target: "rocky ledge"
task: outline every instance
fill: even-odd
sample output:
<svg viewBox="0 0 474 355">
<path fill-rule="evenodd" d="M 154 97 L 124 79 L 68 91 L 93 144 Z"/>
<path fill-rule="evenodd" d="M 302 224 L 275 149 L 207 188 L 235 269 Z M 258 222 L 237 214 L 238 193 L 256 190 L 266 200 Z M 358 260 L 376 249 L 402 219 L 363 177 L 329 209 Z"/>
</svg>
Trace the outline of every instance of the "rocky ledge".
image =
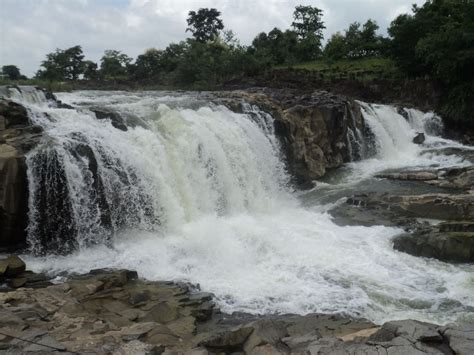
<svg viewBox="0 0 474 355">
<path fill-rule="evenodd" d="M 351 161 L 351 150 L 347 138 L 349 129 L 356 130 L 363 130 L 364 124 L 361 112 L 356 102 L 344 96 L 332 94 L 322 90 L 306 93 L 297 90 L 285 89 L 250 89 L 245 91 L 236 91 L 212 93 L 211 100 L 224 105 L 237 112 L 245 112 L 249 104 L 271 114 L 275 123 L 275 133 L 279 137 L 290 173 L 294 178 L 294 182 L 300 187 L 311 187 L 313 181 L 325 175 L 328 170 L 340 167 L 345 163 Z"/>
<path fill-rule="evenodd" d="M 12 101 L 0 97 L 0 247 L 17 246 L 25 242 L 25 229 L 27 225 L 27 217 L 28 184 L 27 180 L 25 156 L 31 149 L 35 147 L 41 137 L 42 133 L 41 127 L 31 125 L 26 109 L 22 106 Z"/>
<path fill-rule="evenodd" d="M 410 320 L 390 322 L 378 326 L 364 319 L 354 319 L 338 315 L 310 314 L 305 316 L 291 315 L 270 315 L 262 317 L 238 313 L 230 315 L 221 313 L 214 303 L 212 294 L 199 292 L 197 288 L 189 284 L 169 282 L 152 282 L 138 279 L 135 271 L 102 269 L 83 275 L 73 275 L 63 282 L 36 284 L 35 288 L 29 284 L 4 286 L 0 293 L 0 350 L 7 354 L 95 353 L 100 354 L 315 354 L 474 354 L 474 324 L 441 326 Z M 18 257 L 11 257 L 6 261 L 0 261 L 0 266 L 7 265 L 0 278 L 9 278 L 24 273 L 25 266 Z"/>
<path fill-rule="evenodd" d="M 435 169 L 420 171 L 389 171 L 376 175 L 377 178 L 392 181 L 397 184 L 405 184 L 412 194 L 382 193 L 371 192 L 348 197 L 346 203 L 335 208 L 331 212 L 339 224 L 353 224 L 372 225 L 381 224 L 402 227 L 406 232 L 394 238 L 394 249 L 416 256 L 435 258 L 445 262 L 464 263 L 474 263 L 474 166 L 457 168 L 443 169 Z"/>
</svg>

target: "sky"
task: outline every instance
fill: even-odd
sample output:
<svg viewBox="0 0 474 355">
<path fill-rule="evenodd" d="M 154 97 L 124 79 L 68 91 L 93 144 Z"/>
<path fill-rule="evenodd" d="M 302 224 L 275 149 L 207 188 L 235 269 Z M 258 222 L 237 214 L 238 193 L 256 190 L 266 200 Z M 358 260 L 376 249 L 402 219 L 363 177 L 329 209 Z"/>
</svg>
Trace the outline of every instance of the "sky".
<svg viewBox="0 0 474 355">
<path fill-rule="evenodd" d="M 196 10 L 203 7 L 214 7 L 220 11 L 226 29 L 231 29 L 242 43 L 248 45 L 257 34 L 263 31 L 267 32 L 275 27 L 286 29 L 291 26 L 293 9 L 299 4 L 315 6 L 323 10 L 323 20 L 327 28 L 323 31 L 326 39 L 335 31 L 343 31 L 353 21 L 364 22 L 370 18 L 375 19 L 380 27 L 380 33 L 385 34 L 387 26 L 398 14 L 410 12 L 412 3 L 421 4 L 426 0 L 174 0 L 0 0 L 0 65 L 16 64 L 24 75 L 31 76 L 38 70 L 41 62 L 47 54 L 58 48 L 64 49 L 80 44 L 87 59 L 98 62 L 105 49 L 117 49 L 134 58 L 148 48 L 165 48 L 170 42 L 178 42 L 189 36 L 189 32 L 185 34 L 187 13 L 191 10 Z"/>
</svg>

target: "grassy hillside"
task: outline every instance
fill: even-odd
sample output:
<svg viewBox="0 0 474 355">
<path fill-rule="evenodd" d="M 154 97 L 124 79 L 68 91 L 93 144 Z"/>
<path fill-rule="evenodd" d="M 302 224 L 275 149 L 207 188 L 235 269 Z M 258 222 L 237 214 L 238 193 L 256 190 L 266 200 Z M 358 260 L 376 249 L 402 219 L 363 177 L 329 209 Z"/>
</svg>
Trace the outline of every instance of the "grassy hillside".
<svg viewBox="0 0 474 355">
<path fill-rule="evenodd" d="M 398 78 L 401 76 L 393 61 L 387 58 L 374 58 L 349 59 L 334 61 L 330 61 L 322 59 L 289 66 L 278 66 L 274 69 L 284 69 L 288 68 L 311 71 L 313 74 L 317 73 L 323 79 L 327 78 L 328 79 L 335 78 L 346 79 L 369 80 L 381 78 L 385 79 Z"/>
</svg>

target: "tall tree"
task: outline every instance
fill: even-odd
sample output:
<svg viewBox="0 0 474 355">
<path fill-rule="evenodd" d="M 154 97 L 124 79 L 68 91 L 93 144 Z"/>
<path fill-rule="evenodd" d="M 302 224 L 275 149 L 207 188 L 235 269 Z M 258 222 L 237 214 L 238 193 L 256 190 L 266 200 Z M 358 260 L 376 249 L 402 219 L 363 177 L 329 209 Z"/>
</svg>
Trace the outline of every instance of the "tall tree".
<svg viewBox="0 0 474 355">
<path fill-rule="evenodd" d="M 73 47 L 69 48 L 64 51 L 64 55 L 66 56 L 67 64 L 65 69 L 66 71 L 67 78 L 73 80 L 77 80 L 82 73 L 83 75 L 84 69 L 84 57 L 83 52 L 81 46 L 78 45 Z"/>
<path fill-rule="evenodd" d="M 17 80 L 21 78 L 22 76 L 18 67 L 14 65 L 6 65 L 2 67 L 2 74 L 6 76 L 11 80 Z"/>
<path fill-rule="evenodd" d="M 46 59 L 41 64 L 42 69 L 40 69 L 36 75 L 44 79 L 53 80 L 77 80 L 84 71 L 84 57 L 81 46 L 75 46 L 64 50 L 60 49 L 56 49 L 56 51 L 46 55 Z"/>
<path fill-rule="evenodd" d="M 217 9 L 213 8 L 202 8 L 197 11 L 189 11 L 187 22 L 188 26 L 186 32 L 190 31 L 193 35 L 196 40 L 200 42 L 205 42 L 211 40 L 218 35 L 220 31 L 224 28 L 223 21 L 219 17 L 221 14 Z"/>
<path fill-rule="evenodd" d="M 304 39 L 310 36 L 315 36 L 320 42 L 323 38 L 322 30 L 326 28 L 322 19 L 322 15 L 323 11 L 315 7 L 309 6 L 305 6 L 301 5 L 296 7 L 293 14 L 294 20 L 292 23 L 294 30 L 298 35 L 300 39 Z"/>
<path fill-rule="evenodd" d="M 104 77 L 112 78 L 116 78 L 127 74 L 127 66 L 131 63 L 132 59 L 125 54 L 120 51 L 116 50 L 106 50 L 103 55 L 101 59 L 101 65 L 100 69 L 101 73 Z"/>
<path fill-rule="evenodd" d="M 324 55 L 327 59 L 334 60 L 339 60 L 347 57 L 347 53 L 348 54 L 345 36 L 340 33 L 341 32 L 337 32 L 332 35 L 326 44 L 324 51 Z"/>
</svg>

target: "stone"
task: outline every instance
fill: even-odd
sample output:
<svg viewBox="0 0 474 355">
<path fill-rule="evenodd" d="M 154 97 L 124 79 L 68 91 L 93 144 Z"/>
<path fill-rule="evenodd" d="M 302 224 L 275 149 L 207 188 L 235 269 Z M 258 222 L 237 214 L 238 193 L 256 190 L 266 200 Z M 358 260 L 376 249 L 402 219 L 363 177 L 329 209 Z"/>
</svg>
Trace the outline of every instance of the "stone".
<svg viewBox="0 0 474 355">
<path fill-rule="evenodd" d="M 105 111 L 101 109 L 92 109 L 91 111 L 95 113 L 96 118 L 100 120 L 106 119 L 110 120 L 112 126 L 118 129 L 123 131 L 127 131 L 128 129 L 126 125 L 124 120 L 118 113 L 110 111 Z"/>
<path fill-rule="evenodd" d="M 425 139 L 426 139 L 424 133 L 417 133 L 415 137 L 414 137 L 412 141 L 416 144 L 420 144 L 424 143 Z"/>
<path fill-rule="evenodd" d="M 5 272 L 4 271 L 4 276 L 9 278 L 20 275 L 25 271 L 26 267 L 25 263 L 19 257 L 15 255 L 10 255 L 6 260 L 8 266 Z"/>
<path fill-rule="evenodd" d="M 8 281 L 8 285 L 13 288 L 17 288 L 25 286 L 27 279 L 23 277 L 18 277 L 16 278 L 11 279 Z"/>
<path fill-rule="evenodd" d="M 213 335 L 199 344 L 207 348 L 213 349 L 213 351 L 220 351 L 228 353 L 230 352 L 241 351 L 246 341 L 255 328 L 251 327 L 246 327 L 241 327 Z"/>
<path fill-rule="evenodd" d="M 410 234 L 403 234 L 394 238 L 394 249 L 416 256 L 435 258 L 447 262 L 466 263 L 470 263 L 474 262 L 474 232 L 443 232 L 436 230 L 423 230 Z"/>
</svg>

